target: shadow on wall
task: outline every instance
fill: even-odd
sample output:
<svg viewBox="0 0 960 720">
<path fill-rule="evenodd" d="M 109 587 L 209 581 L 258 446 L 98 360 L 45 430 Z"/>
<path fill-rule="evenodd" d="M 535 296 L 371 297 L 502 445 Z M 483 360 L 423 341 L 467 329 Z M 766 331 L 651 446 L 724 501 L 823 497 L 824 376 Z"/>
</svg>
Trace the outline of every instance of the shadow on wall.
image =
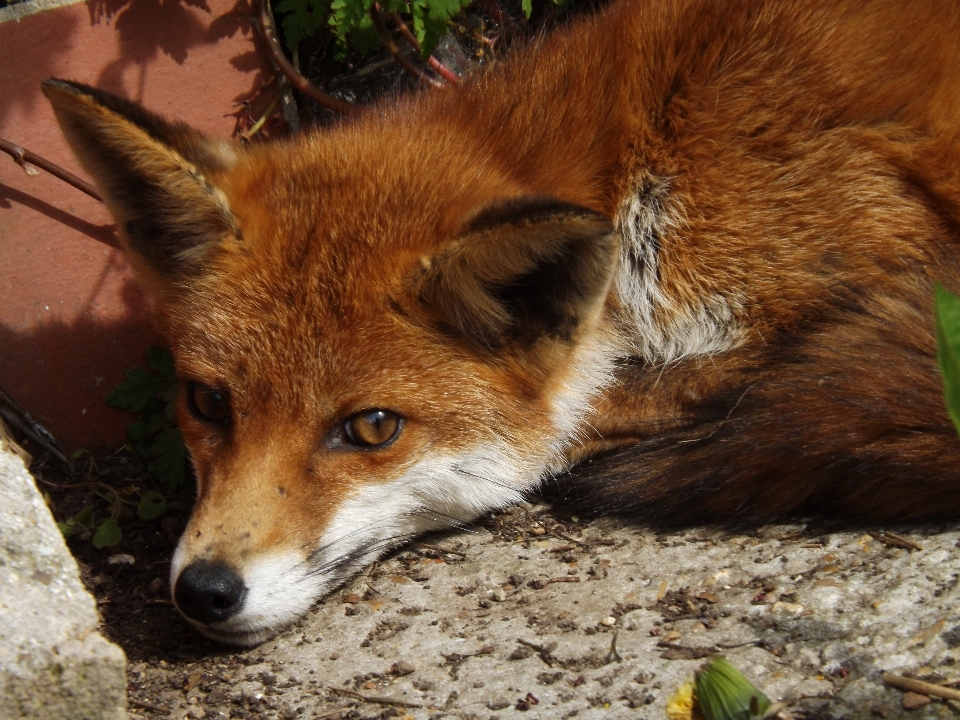
<svg viewBox="0 0 960 720">
<path fill-rule="evenodd" d="M 246 100 L 262 86 L 263 80 L 258 52 L 259 38 L 254 37 L 250 18 L 254 12 L 250 0 L 239 0 L 226 12 L 219 14 L 207 26 L 202 16 L 191 8 L 213 15 L 209 5 L 202 0 L 88 0 L 87 5 L 90 26 L 112 25 L 119 36 L 119 56 L 104 67 L 96 78 L 81 78 L 104 90 L 136 100 L 142 100 L 150 61 L 163 54 L 182 66 L 188 59 L 191 49 L 240 34 L 251 39 L 244 50 L 228 60 L 237 71 L 253 73 L 250 87 L 235 97 L 234 102 Z M 0 85 L 4 90 L 0 95 L 0 127 L 19 108 L 24 115 L 29 115 L 46 102 L 39 90 L 39 83 L 45 78 L 64 74 L 62 61 L 74 48 L 83 29 L 77 13 L 50 11 L 27 17 L 18 23 L 11 21 L 0 25 Z M 136 89 L 128 92 L 123 81 L 124 72 L 132 67 L 140 69 Z M 23 31 L 22 27 L 29 27 L 30 43 L 15 42 L 14 38 Z M 205 69 L 198 67 L 196 71 L 201 74 Z"/>
<path fill-rule="evenodd" d="M 59 319 L 37 325 L 25 331 L 0 324 L 0 375 L 4 382 L 4 390 L 52 433 L 54 437 L 70 451 L 82 446 L 100 449 L 116 447 L 133 415 L 106 406 L 107 394 L 122 378 L 124 372 L 133 364 L 144 365 L 144 319 L 139 309 L 143 302 L 134 284 L 127 281 L 120 295 L 131 310 L 127 315 L 108 319 L 83 314 L 72 321 Z M 29 397 L 22 395 L 29 387 Z"/>
<path fill-rule="evenodd" d="M 254 12 L 249 0 L 238 0 L 230 10 L 218 16 L 207 27 L 195 13 L 188 12 L 187 7 L 196 8 L 208 14 L 213 14 L 206 0 L 88 0 L 87 4 L 91 26 L 104 22 L 113 25 L 120 37 L 120 57 L 105 67 L 97 79 L 97 88 L 123 95 L 123 73 L 130 66 L 140 66 L 139 84 L 134 94 L 129 95 L 130 99 L 141 101 L 146 77 L 146 67 L 160 52 L 182 65 L 186 61 L 191 48 L 210 43 L 241 33 L 249 36 L 252 30 L 249 18 Z M 231 65 L 239 70 L 248 71 L 259 69 L 260 63 L 252 42 L 249 50 L 231 58 Z M 249 93 L 244 93 L 237 101 L 245 98 Z"/>
<path fill-rule="evenodd" d="M 112 225 L 100 225 L 88 222 L 22 191 L 0 184 L 0 210 L 10 210 L 22 205 L 86 236 L 98 244 L 114 248 L 91 287 L 83 305 L 72 320 L 57 319 L 39 323 L 25 330 L 0 323 L 0 373 L 5 391 L 70 450 L 80 446 L 103 447 L 115 446 L 131 419 L 129 414 L 109 408 L 106 404 L 107 393 L 122 377 L 124 371 L 141 357 L 147 343 L 160 342 L 145 314 L 143 297 L 131 279 L 124 281 L 118 292 L 111 290 L 108 301 L 113 311 L 107 317 L 96 311 L 106 281 L 122 269 L 125 263 Z"/>
<path fill-rule="evenodd" d="M 121 249 L 115 233 L 113 225 L 99 225 L 88 222 L 72 214 L 54 206 L 41 199 L 17 189 L 0 183 L 0 209 L 12 210 L 14 203 L 46 216 L 59 223 L 110 247 Z"/>
</svg>

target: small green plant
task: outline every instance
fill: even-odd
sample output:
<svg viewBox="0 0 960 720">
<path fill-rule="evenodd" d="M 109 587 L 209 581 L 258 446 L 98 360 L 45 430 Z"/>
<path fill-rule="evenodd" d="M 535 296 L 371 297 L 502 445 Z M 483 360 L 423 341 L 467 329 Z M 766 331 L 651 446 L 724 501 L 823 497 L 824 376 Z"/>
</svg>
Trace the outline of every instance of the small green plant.
<svg viewBox="0 0 960 720">
<path fill-rule="evenodd" d="M 380 47 L 381 41 L 370 15 L 375 0 L 281 0 L 275 6 L 276 12 L 283 15 L 282 26 L 287 47 L 292 50 L 302 41 L 324 27 L 329 28 L 338 41 L 343 52 L 350 46 L 365 55 Z M 440 37 L 448 31 L 448 22 L 469 4 L 471 0 L 398 0 L 385 0 L 379 4 L 383 11 L 404 13 L 412 19 L 413 32 L 420 44 L 423 56 L 428 57 L 434 50 Z"/>
<path fill-rule="evenodd" d="M 281 0 L 275 4 L 275 11 L 283 17 L 281 23 L 287 48 L 294 51 L 298 44 L 323 28 L 328 28 L 336 38 L 343 54 L 350 47 L 365 55 L 381 47 L 381 39 L 371 19 L 371 12 L 377 0 Z M 449 32 L 449 22 L 471 4 L 472 0 L 383 0 L 378 3 L 380 10 L 390 13 L 397 13 L 410 21 L 413 33 L 420 45 L 424 60 L 432 54 L 440 38 Z M 533 0 L 521 0 L 522 10 L 528 19 L 533 11 Z M 565 10 L 573 0 L 547 0 L 561 10 Z"/>
<path fill-rule="evenodd" d="M 99 516 L 96 505 L 87 504 L 78 512 L 57 524 L 65 537 L 80 535 L 89 536 L 95 548 L 112 547 L 120 542 L 122 535 L 118 520 L 124 506 L 135 506 L 139 504 L 122 497 L 134 495 L 137 491 L 136 487 L 130 486 L 119 489 L 99 481 L 100 472 L 93 455 L 87 449 L 78 449 L 71 455 L 70 462 L 71 475 L 82 473 L 84 478 L 82 482 L 56 486 L 60 489 L 82 488 L 90 491 L 109 505 L 109 516 L 103 519 Z M 52 506 L 50 498 L 46 496 L 48 504 Z"/>
<path fill-rule="evenodd" d="M 665 709 L 668 720 L 692 720 L 699 717 L 705 720 L 764 720 L 778 716 L 783 704 L 772 705 L 770 700 L 760 691 L 732 664 L 724 658 L 718 656 L 703 665 L 695 674 L 693 680 L 683 683 L 669 700 Z"/>
<path fill-rule="evenodd" d="M 96 548 L 111 547 L 117 545 L 123 536 L 116 518 L 110 517 L 99 520 L 93 505 L 86 505 L 81 511 L 63 521 L 56 523 L 65 537 L 87 533 L 92 535 L 92 542 Z"/>
<path fill-rule="evenodd" d="M 112 407 L 129 410 L 139 417 L 128 425 L 129 448 L 144 464 L 147 470 L 161 485 L 162 491 L 130 485 L 119 489 L 100 481 L 100 471 L 93 455 L 85 449 L 76 450 L 70 458 L 71 475 L 82 474 L 84 481 L 57 487 L 88 489 L 109 505 L 109 515 L 101 518 L 94 504 L 85 504 L 82 510 L 57 524 L 64 536 L 88 536 L 97 549 L 116 546 L 123 538 L 119 521 L 125 506 L 136 509 L 137 518 L 148 521 L 156 519 L 178 503 L 168 501 L 168 496 L 176 491 L 188 478 L 186 452 L 182 437 L 174 421 L 174 405 L 178 385 L 171 352 L 151 345 L 146 352 L 148 368 L 134 367 L 125 372 L 125 379 L 108 394 L 107 403 Z"/>
<path fill-rule="evenodd" d="M 149 368 L 133 367 L 125 373 L 125 380 L 117 385 L 108 395 L 107 402 L 110 406 L 137 413 L 139 417 L 127 427 L 131 450 L 145 463 L 149 473 L 161 483 L 161 489 L 168 495 L 176 491 L 187 480 L 187 457 L 183 440 L 174 418 L 174 407 L 178 384 L 172 354 L 164 348 L 152 346 L 145 351 Z M 137 511 L 142 519 L 152 519 L 164 511 L 160 509 L 162 494 L 145 493 Z"/>
<path fill-rule="evenodd" d="M 960 298 L 948 291 L 938 283 L 936 289 L 935 321 L 938 344 L 938 360 L 943 380 L 945 401 L 949 413 L 956 427 L 960 432 Z"/>
</svg>

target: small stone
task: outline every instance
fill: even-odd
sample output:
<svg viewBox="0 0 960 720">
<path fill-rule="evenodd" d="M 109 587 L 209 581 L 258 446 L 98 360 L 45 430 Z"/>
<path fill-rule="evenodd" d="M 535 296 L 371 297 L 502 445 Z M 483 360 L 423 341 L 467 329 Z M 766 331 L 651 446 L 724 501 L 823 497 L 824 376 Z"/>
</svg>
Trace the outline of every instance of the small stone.
<svg viewBox="0 0 960 720">
<path fill-rule="evenodd" d="M 415 671 L 415 667 L 411 664 L 405 661 L 398 661 L 391 666 L 391 673 L 398 676 L 405 676 L 411 674 Z"/>
<path fill-rule="evenodd" d="M 108 565 L 117 566 L 131 566 L 135 564 L 135 558 L 131 554 L 119 553 L 108 558 L 107 563 Z"/>
<path fill-rule="evenodd" d="M 923 707 L 931 703 L 931 699 L 929 696 L 909 691 L 904 693 L 902 700 L 902 705 L 904 709 L 913 710 Z"/>
<path fill-rule="evenodd" d="M 610 616 L 600 621 L 602 625 L 609 627 L 615 626 L 616 622 L 616 617 Z"/>
</svg>

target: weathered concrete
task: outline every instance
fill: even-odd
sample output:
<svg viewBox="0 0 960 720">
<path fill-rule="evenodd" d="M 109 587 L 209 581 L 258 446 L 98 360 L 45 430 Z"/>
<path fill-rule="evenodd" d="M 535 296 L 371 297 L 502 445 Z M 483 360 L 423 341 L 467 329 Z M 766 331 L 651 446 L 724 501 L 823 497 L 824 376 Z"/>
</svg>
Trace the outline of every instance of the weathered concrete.
<svg viewBox="0 0 960 720">
<path fill-rule="evenodd" d="M 78 568 L 33 481 L 20 459 L 0 450 L 0 717 L 45 720 L 61 719 L 118 720 L 126 717 L 125 657 L 120 648 L 104 639 L 97 630 L 99 619 L 93 598 L 81 584 Z"/>
<path fill-rule="evenodd" d="M 939 681 L 956 679 L 960 645 L 960 533 L 954 528 L 906 529 L 897 537 L 854 531 L 821 533 L 799 525 L 771 527 L 746 535 L 704 528 L 665 535 L 608 520 L 582 525 L 558 521 L 538 508 L 516 509 L 483 527 L 425 539 L 371 569 L 322 604 L 296 628 L 241 656 L 245 667 L 210 668 L 210 684 L 191 691 L 165 691 L 160 699 L 179 717 L 199 717 L 198 701 L 209 716 L 241 712 L 240 717 L 380 717 L 386 701 L 400 701 L 392 712 L 411 718 L 539 719 L 664 718 L 664 707 L 672 692 L 712 654 L 724 654 L 772 698 L 785 700 L 796 717 L 862 720 L 904 717 L 903 693 L 882 683 L 882 671 Z M 909 713 L 917 720 L 956 716 L 953 706 L 937 701 Z"/>
</svg>

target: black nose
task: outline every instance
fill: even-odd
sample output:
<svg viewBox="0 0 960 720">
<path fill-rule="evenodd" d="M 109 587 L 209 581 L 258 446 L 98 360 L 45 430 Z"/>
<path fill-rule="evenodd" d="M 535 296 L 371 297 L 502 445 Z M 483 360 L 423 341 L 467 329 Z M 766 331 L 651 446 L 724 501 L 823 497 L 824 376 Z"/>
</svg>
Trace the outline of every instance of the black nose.
<svg viewBox="0 0 960 720">
<path fill-rule="evenodd" d="M 241 578 L 225 564 L 200 561 L 190 565 L 181 572 L 176 582 L 174 593 L 174 600 L 179 609 L 186 617 L 204 624 L 209 624 L 226 620 L 239 611 L 242 606 L 247 590 Z"/>
</svg>

